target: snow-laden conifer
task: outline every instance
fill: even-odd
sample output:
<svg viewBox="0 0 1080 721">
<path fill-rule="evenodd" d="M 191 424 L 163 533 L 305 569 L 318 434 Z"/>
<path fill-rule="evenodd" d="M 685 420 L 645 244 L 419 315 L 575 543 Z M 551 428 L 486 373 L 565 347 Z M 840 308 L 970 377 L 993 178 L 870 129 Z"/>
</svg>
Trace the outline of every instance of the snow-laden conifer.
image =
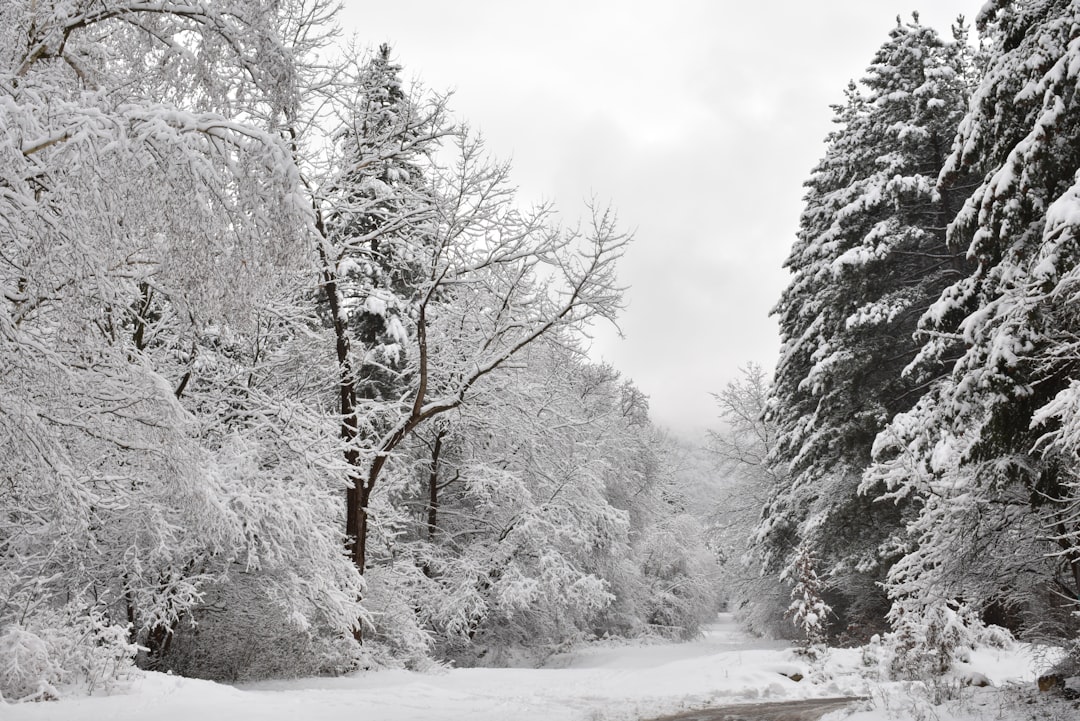
<svg viewBox="0 0 1080 721">
<path fill-rule="evenodd" d="M 1080 52 L 1075 31 L 1080 14 L 1075 2 L 989 2 L 980 18 L 991 52 L 985 75 L 972 101 L 943 179 L 971 172 L 983 177 L 948 230 L 952 244 L 967 248 L 976 269 L 947 288 L 923 319 L 930 336 L 920 357 L 945 357 L 960 342 L 964 348 L 951 373 L 911 410 L 898 416 L 876 439 L 877 462 L 867 479 L 886 483 L 896 495 L 917 497 L 921 509 L 904 542 L 905 557 L 890 573 L 889 590 L 896 600 L 894 614 L 911 614 L 945 600 L 958 599 L 981 611 L 997 602 L 1029 630 L 1042 629 L 1056 637 L 1076 635 L 1074 613 L 1080 596 L 1080 528 L 1077 524 L 1077 382 L 1075 297 L 1078 274 L 1076 241 L 1080 220 L 1077 172 L 1080 167 L 1080 123 L 1076 122 L 1075 89 L 1080 74 Z"/>
<path fill-rule="evenodd" d="M 772 564 L 790 564 L 794 548 L 807 545 L 818 557 L 842 626 L 880 623 L 886 603 L 876 584 L 890 558 L 879 547 L 900 524 L 900 508 L 874 502 L 874 493 L 858 494 L 862 470 L 869 464 L 872 440 L 895 413 L 908 409 L 922 393 L 925 373 L 903 373 L 919 347 L 912 337 L 919 317 L 947 284 L 960 275 L 964 263 L 945 244 L 944 227 L 957 208 L 953 186 L 936 187 L 966 100 L 964 54 L 941 40 L 934 30 L 920 24 L 917 17 L 909 23 L 898 21 L 859 85 L 849 85 L 844 103 L 835 107 L 838 128 L 829 135 L 826 154 L 810 179 L 798 237 L 786 264 L 794 276 L 776 308 L 783 342 L 769 412 L 780 431 L 772 459 L 785 483 L 770 503 L 759 535 Z"/>
</svg>

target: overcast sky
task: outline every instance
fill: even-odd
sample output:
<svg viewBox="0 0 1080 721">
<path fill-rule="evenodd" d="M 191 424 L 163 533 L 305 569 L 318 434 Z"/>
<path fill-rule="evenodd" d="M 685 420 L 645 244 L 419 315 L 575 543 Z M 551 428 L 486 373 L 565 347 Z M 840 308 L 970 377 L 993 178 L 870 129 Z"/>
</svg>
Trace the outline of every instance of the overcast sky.
<svg viewBox="0 0 1080 721">
<path fill-rule="evenodd" d="M 787 281 L 782 265 L 796 232 L 804 181 L 823 153 L 823 138 L 832 126 L 830 104 L 840 102 L 848 79 L 859 79 L 901 12 L 906 20 L 918 8 L 921 21 L 949 37 L 949 25 L 962 13 L 972 25 L 982 0 L 871 0 L 551 0 L 533 3 L 492 0 L 350 2 L 343 21 L 362 44 L 390 43 L 407 76 L 435 90 L 453 90 L 455 115 L 483 132 L 494 155 L 511 159 L 524 201 L 550 199 L 573 218 L 590 196 L 612 205 L 637 237 L 621 268 L 620 278 L 629 288 L 621 324 L 625 340 L 606 327 L 595 334 L 592 356 L 612 363 L 649 395 L 654 421 L 690 438 L 717 424 L 712 393 L 720 391 L 748 361 L 772 368 L 780 346 L 775 320 L 768 315 Z"/>
</svg>

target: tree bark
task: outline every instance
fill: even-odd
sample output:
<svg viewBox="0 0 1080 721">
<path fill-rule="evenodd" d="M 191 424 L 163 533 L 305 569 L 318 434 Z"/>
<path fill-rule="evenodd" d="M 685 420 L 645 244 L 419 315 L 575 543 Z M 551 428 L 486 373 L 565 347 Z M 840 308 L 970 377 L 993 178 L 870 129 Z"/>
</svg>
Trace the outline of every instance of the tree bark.
<svg viewBox="0 0 1080 721">
<path fill-rule="evenodd" d="M 340 422 L 339 435 L 345 445 L 344 458 L 349 468 L 348 483 L 345 500 L 346 512 L 346 549 L 360 573 L 364 573 L 365 555 L 367 489 L 359 450 L 356 443 L 359 433 L 358 420 L 356 416 L 356 386 L 350 350 L 350 339 L 342 311 L 336 275 L 325 249 L 320 246 L 319 253 L 322 269 L 322 287 L 329 307 L 335 339 L 335 349 L 338 366 L 338 386 Z M 317 214 L 317 228 L 324 239 L 326 231 L 321 216 Z"/>
<path fill-rule="evenodd" d="M 431 466 L 428 481 L 428 489 L 429 493 L 427 521 L 428 538 L 429 542 L 433 542 L 437 531 L 439 502 L 438 493 L 438 466 L 444 433 L 440 432 L 436 435 L 432 453 Z"/>
</svg>

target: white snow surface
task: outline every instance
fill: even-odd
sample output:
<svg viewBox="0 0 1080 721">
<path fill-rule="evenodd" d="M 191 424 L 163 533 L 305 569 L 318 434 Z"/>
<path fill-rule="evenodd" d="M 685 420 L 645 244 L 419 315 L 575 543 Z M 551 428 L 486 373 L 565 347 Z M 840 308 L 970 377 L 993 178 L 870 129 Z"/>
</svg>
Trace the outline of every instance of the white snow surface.
<svg viewBox="0 0 1080 721">
<path fill-rule="evenodd" d="M 235 719 L 349 721 L 633 721 L 696 708 L 750 702 L 861 695 L 883 698 L 881 684 L 872 684 L 859 675 L 860 650 L 830 650 L 826 673 L 814 672 L 783 643 L 752 638 L 740 631 L 731 616 L 723 613 L 699 640 L 685 643 L 600 644 L 554 657 L 541 669 L 455 669 L 432 673 L 392 670 L 358 673 L 340 678 L 310 678 L 232 686 L 156 673 L 142 673 L 108 695 L 68 698 L 53 702 L 0 706 L 0 717 L 7 721 L 220 721 Z M 1022 653 L 1001 651 L 971 661 L 993 684 L 1035 677 L 1029 661 Z M 856 714 L 860 721 L 892 718 L 881 708 Z M 795 672 L 807 677 L 799 683 L 787 677 Z M 895 698 L 898 687 L 887 694 Z"/>
</svg>

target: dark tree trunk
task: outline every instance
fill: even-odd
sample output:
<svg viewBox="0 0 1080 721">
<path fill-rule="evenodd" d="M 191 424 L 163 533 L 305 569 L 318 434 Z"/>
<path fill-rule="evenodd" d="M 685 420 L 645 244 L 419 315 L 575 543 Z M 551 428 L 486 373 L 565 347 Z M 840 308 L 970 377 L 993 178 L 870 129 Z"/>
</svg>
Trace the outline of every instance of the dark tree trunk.
<svg viewBox="0 0 1080 721">
<path fill-rule="evenodd" d="M 356 503 L 354 507 L 354 513 L 356 528 L 355 542 L 352 547 L 352 560 L 362 575 L 366 566 L 366 544 L 368 533 L 368 514 L 367 510 L 370 491 L 368 487 L 361 486 L 356 493 Z"/>
<path fill-rule="evenodd" d="M 429 542 L 434 542 L 438 524 L 439 492 L 438 479 L 438 466 L 444 433 L 438 433 L 435 438 L 432 453 L 431 466 L 428 481 L 428 489 L 429 493 L 427 521 L 428 538 Z"/>
<path fill-rule="evenodd" d="M 332 264 L 324 248 L 320 245 L 319 252 L 322 269 L 322 288 L 328 304 L 335 337 L 335 349 L 338 366 L 339 410 L 341 419 L 339 435 L 345 445 L 344 458 L 349 469 L 345 502 L 346 518 L 345 522 L 346 550 L 361 576 L 365 570 L 367 524 L 366 509 L 369 492 L 361 466 L 362 462 L 357 443 L 359 428 L 356 413 L 356 381 L 350 354 L 350 337 L 342 312 L 339 292 Z M 325 239 L 326 231 L 321 216 L 316 208 L 316 223 L 318 231 Z M 362 642 L 362 626 L 358 623 L 354 636 L 358 642 Z"/>
</svg>

